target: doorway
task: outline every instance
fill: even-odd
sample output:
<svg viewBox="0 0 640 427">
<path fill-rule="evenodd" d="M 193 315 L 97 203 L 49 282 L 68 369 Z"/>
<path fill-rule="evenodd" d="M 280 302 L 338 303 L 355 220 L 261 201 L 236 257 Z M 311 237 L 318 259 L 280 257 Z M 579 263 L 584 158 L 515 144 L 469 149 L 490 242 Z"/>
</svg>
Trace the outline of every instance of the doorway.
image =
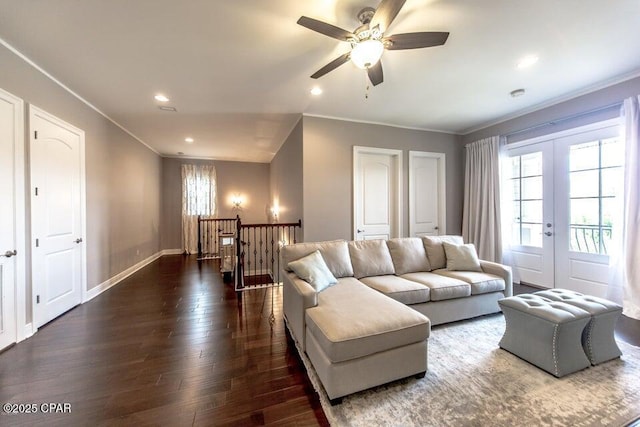
<svg viewBox="0 0 640 427">
<path fill-rule="evenodd" d="M 561 287 L 596 296 L 605 297 L 608 284 L 609 256 L 615 229 L 621 209 L 617 196 L 621 194 L 624 157 L 624 148 L 617 121 L 613 120 L 522 143 L 509 148 L 503 167 L 506 218 L 510 218 L 510 224 L 503 230 L 508 237 L 515 281 L 545 288 Z"/>
<path fill-rule="evenodd" d="M 402 232 L 401 222 L 402 218 L 402 150 L 397 150 L 354 146 L 354 167 L 353 171 L 354 193 L 354 227 L 353 240 L 387 239 L 400 237 Z"/>
<path fill-rule="evenodd" d="M 52 320 L 82 302 L 86 288 L 85 211 L 84 132 L 36 107 L 30 106 L 31 205 L 33 310 L 34 322 L 36 328 Z"/>
</svg>

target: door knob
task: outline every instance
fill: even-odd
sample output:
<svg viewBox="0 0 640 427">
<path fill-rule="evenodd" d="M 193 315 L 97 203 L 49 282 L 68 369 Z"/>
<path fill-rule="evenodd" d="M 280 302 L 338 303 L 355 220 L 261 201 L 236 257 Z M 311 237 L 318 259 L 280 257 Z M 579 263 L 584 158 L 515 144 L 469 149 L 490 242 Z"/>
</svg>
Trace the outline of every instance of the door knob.
<svg viewBox="0 0 640 427">
<path fill-rule="evenodd" d="M 12 250 L 14 251 L 6 251 L 4 255 L 5 257 L 9 258 L 17 255 L 17 250 Z"/>
<path fill-rule="evenodd" d="M 550 236 L 554 233 L 548 231 L 544 233 L 546 236 Z"/>
<path fill-rule="evenodd" d="M 80 243 L 84 240 L 81 238 L 79 238 L 75 240 L 75 243 L 79 244 Z"/>
</svg>

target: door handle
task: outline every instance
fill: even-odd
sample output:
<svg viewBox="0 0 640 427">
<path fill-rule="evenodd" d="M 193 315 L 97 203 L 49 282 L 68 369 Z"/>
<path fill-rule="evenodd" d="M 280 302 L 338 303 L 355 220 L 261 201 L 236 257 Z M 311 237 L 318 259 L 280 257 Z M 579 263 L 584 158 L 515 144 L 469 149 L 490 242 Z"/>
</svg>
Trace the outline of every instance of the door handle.
<svg viewBox="0 0 640 427">
<path fill-rule="evenodd" d="M 75 240 L 75 243 L 79 244 L 80 243 L 84 240 L 81 238 L 79 238 Z"/>
<path fill-rule="evenodd" d="M 9 258 L 17 255 L 17 250 L 12 250 L 14 251 L 6 251 L 4 255 L 5 257 Z"/>
<path fill-rule="evenodd" d="M 548 231 L 544 233 L 546 236 L 551 236 L 553 233 L 549 231 Z"/>
<path fill-rule="evenodd" d="M 356 229 L 357 233 L 362 233 L 366 230 L 357 229 L 357 231 Z"/>
</svg>

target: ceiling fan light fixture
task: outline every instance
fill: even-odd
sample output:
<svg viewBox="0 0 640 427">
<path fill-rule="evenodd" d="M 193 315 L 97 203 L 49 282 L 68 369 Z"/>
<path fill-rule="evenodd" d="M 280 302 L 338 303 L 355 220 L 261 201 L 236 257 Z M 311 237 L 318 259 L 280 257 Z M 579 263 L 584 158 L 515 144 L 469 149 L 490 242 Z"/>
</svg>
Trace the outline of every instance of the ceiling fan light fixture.
<svg viewBox="0 0 640 427">
<path fill-rule="evenodd" d="M 354 45 L 350 55 L 351 60 L 358 68 L 365 69 L 369 68 L 377 63 L 380 59 L 384 50 L 384 44 L 379 40 L 370 39 L 361 41 Z"/>
</svg>

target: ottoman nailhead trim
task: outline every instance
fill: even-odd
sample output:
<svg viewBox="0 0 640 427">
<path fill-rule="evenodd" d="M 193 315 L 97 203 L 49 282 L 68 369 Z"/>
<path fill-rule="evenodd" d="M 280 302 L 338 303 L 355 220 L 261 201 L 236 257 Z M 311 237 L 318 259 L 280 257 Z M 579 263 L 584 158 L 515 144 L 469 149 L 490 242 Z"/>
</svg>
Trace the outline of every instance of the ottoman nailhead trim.
<svg viewBox="0 0 640 427">
<path fill-rule="evenodd" d="M 557 333 L 559 325 L 557 323 L 554 327 L 553 339 L 552 352 L 555 370 L 555 375 L 559 377 L 557 358 Z"/>
<path fill-rule="evenodd" d="M 589 329 L 587 337 L 587 344 L 589 355 L 589 361 L 593 360 L 593 359 L 592 336 L 594 324 L 595 323 L 593 317 L 590 321 L 589 325 Z"/>
</svg>

